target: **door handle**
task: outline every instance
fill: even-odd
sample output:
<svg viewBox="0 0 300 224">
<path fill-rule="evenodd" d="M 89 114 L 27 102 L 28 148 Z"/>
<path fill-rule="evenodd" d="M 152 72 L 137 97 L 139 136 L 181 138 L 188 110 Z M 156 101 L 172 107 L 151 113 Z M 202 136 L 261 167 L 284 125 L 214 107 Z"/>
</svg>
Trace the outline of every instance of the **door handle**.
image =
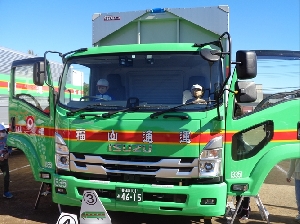
<svg viewBox="0 0 300 224">
<path fill-rule="evenodd" d="M 300 140 L 300 122 L 298 122 L 297 129 L 297 140 Z"/>
<path fill-rule="evenodd" d="M 15 117 L 11 117 L 11 123 L 10 128 L 12 132 L 15 132 L 16 130 L 16 124 L 15 126 L 16 122 L 15 121 Z"/>
</svg>

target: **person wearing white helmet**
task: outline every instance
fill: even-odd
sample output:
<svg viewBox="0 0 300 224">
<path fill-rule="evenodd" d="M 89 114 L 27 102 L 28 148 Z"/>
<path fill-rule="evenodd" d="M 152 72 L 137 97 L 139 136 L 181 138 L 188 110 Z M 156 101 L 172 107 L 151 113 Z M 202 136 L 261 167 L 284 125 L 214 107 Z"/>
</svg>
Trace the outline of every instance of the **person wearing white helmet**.
<svg viewBox="0 0 300 224">
<path fill-rule="evenodd" d="M 204 92 L 202 86 L 198 84 L 194 84 L 191 88 L 191 93 L 193 97 L 192 99 L 187 100 L 186 104 L 187 103 L 191 103 L 192 102 L 196 104 L 200 104 L 205 103 L 207 102 L 203 99 L 201 99 L 202 96 Z"/>
<path fill-rule="evenodd" d="M 9 184 L 10 180 L 9 171 L 8 158 L 12 150 L 11 151 L 11 147 L 9 147 L 6 145 L 7 137 L 7 132 L 5 127 L 3 126 L 5 125 L 0 124 L 0 168 L 3 173 L 4 179 L 4 190 L 3 197 L 6 198 L 12 198 L 13 196 L 9 191 Z"/>
<path fill-rule="evenodd" d="M 111 95 L 110 97 L 107 93 L 108 88 L 109 90 L 109 82 L 105 79 L 99 79 L 97 83 L 98 92 L 100 92 L 95 96 L 99 98 L 99 100 L 104 100 L 108 101 L 112 100 Z"/>
</svg>

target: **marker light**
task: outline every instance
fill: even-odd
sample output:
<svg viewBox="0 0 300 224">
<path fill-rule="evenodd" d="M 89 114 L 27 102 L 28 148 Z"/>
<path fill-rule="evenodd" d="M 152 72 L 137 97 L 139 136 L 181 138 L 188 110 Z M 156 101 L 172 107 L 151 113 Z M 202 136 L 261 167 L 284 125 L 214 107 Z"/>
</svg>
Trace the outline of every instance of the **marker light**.
<svg viewBox="0 0 300 224">
<path fill-rule="evenodd" d="M 231 187 L 233 191 L 243 191 L 243 192 L 248 190 L 249 186 L 248 184 L 233 184 Z"/>
<path fill-rule="evenodd" d="M 155 13 L 163 13 L 169 10 L 166 8 L 153 8 L 155 9 L 146 10 L 146 12 Z"/>
<path fill-rule="evenodd" d="M 51 179 L 51 174 L 46 172 L 40 172 L 40 178 L 47 179 Z"/>
</svg>

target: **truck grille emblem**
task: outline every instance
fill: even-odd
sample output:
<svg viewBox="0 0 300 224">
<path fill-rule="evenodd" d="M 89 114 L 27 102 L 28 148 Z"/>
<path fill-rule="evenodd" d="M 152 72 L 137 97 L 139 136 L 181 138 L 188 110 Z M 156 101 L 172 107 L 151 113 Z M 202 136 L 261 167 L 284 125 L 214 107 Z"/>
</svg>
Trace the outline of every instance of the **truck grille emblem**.
<svg viewBox="0 0 300 224">
<path fill-rule="evenodd" d="M 147 145 L 133 144 L 129 145 L 121 144 L 109 144 L 108 147 L 108 151 L 111 152 L 129 152 L 136 153 L 140 152 L 145 153 L 151 153 L 152 151 L 152 146 L 151 144 Z"/>
</svg>

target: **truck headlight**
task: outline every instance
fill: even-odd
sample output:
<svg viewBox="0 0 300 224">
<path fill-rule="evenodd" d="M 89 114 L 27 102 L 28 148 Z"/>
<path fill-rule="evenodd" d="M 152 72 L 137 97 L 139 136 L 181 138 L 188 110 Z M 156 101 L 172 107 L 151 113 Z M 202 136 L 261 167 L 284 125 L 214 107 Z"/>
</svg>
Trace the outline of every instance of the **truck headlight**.
<svg viewBox="0 0 300 224">
<path fill-rule="evenodd" d="M 69 170 L 69 150 L 65 142 L 61 136 L 57 133 L 55 133 L 55 151 L 56 149 L 55 159 L 56 167 L 59 169 Z"/>
<path fill-rule="evenodd" d="M 207 178 L 216 177 L 222 176 L 222 154 L 223 138 L 224 137 L 221 136 L 214 138 L 208 142 L 204 148 L 199 157 L 199 177 Z"/>
</svg>

